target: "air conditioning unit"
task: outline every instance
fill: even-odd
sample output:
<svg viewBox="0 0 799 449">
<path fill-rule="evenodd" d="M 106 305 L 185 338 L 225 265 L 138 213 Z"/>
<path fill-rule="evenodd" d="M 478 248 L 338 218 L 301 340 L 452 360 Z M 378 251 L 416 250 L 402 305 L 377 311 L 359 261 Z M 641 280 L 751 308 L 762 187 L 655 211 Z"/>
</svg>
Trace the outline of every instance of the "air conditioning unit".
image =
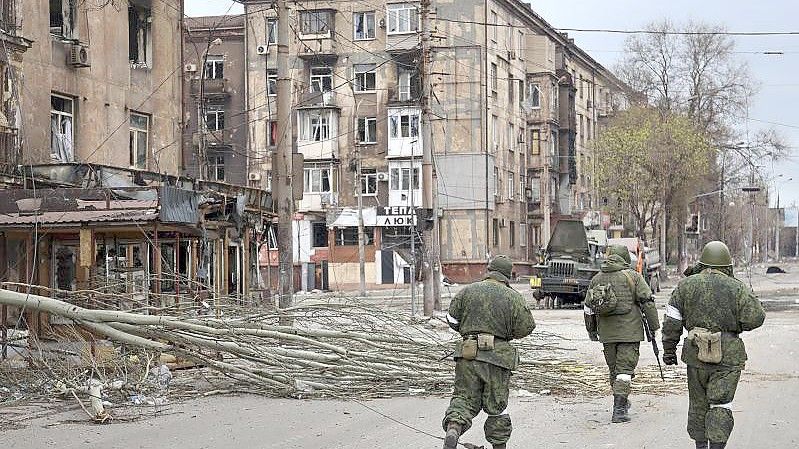
<svg viewBox="0 0 799 449">
<path fill-rule="evenodd" d="M 261 179 L 261 174 L 256 172 L 254 173 L 249 173 L 248 176 L 248 180 L 251 181 L 260 181 Z"/>
<path fill-rule="evenodd" d="M 187 72 L 196 72 L 197 70 L 197 65 L 195 64 L 186 64 L 184 67 L 184 71 Z"/>
<path fill-rule="evenodd" d="M 256 51 L 258 55 L 265 55 L 269 52 L 269 48 L 268 44 L 257 45 Z"/>
<path fill-rule="evenodd" d="M 378 172 L 377 175 L 377 180 L 383 182 L 388 182 L 389 180 L 389 174 L 386 172 Z"/>
<path fill-rule="evenodd" d="M 508 58 L 509 60 L 513 60 L 516 59 L 516 52 L 512 50 L 510 50 L 507 52 Z"/>
<path fill-rule="evenodd" d="M 67 57 L 68 58 L 67 63 L 69 66 L 77 68 L 80 67 L 91 67 L 89 48 L 86 46 L 79 44 L 72 44 L 69 49 Z"/>
</svg>

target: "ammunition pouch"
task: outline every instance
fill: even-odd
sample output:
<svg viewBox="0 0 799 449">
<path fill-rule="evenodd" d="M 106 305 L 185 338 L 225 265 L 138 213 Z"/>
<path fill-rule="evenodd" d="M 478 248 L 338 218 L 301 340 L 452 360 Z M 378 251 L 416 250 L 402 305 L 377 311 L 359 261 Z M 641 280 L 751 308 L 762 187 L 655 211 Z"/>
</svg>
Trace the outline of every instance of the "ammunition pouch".
<svg viewBox="0 0 799 449">
<path fill-rule="evenodd" d="M 477 346 L 479 350 L 489 351 L 494 350 L 494 341 L 495 337 L 491 334 L 481 333 L 477 335 Z"/>
<path fill-rule="evenodd" d="M 477 356 L 478 348 L 478 343 L 476 339 L 472 338 L 464 338 L 461 349 L 461 355 L 463 359 L 468 360 L 475 360 Z"/>
<path fill-rule="evenodd" d="M 705 328 L 695 327 L 689 331 L 687 339 L 695 344 L 698 349 L 698 359 L 702 362 L 712 364 L 719 364 L 722 360 L 723 353 L 722 350 L 722 332 L 711 332 Z"/>
</svg>

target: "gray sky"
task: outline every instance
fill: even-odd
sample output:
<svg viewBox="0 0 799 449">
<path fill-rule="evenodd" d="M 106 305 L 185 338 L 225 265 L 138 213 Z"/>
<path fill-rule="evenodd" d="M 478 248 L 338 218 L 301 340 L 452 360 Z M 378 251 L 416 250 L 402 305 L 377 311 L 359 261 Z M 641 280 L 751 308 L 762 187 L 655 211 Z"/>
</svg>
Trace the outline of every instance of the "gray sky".
<svg viewBox="0 0 799 449">
<path fill-rule="evenodd" d="M 534 9 L 555 27 L 580 28 L 639 29 L 651 21 L 668 18 L 678 23 L 691 19 L 723 24 L 731 31 L 799 31 L 799 24 L 795 19 L 799 14 L 799 2 L 788 0 L 733 1 L 725 0 L 681 0 L 659 1 L 624 0 L 575 0 L 566 4 L 561 0 L 541 0 L 531 2 Z M 742 123 L 742 135 L 748 129 L 752 133 L 763 127 L 774 127 L 792 148 L 790 158 L 773 165 L 773 175 L 775 181 L 769 189 L 779 188 L 781 206 L 789 205 L 794 202 L 799 203 L 799 100 L 799 82 L 794 75 L 799 72 L 799 35 L 772 37 L 736 37 L 738 51 L 784 51 L 785 55 L 777 56 L 745 54 L 737 55 L 748 62 L 755 77 L 760 82 L 760 88 L 750 107 L 748 122 Z M 613 68 L 623 49 L 624 35 L 572 32 L 576 42 L 607 67 Z M 187 15 L 206 15 L 243 12 L 242 6 L 228 0 L 186 0 Z"/>
</svg>

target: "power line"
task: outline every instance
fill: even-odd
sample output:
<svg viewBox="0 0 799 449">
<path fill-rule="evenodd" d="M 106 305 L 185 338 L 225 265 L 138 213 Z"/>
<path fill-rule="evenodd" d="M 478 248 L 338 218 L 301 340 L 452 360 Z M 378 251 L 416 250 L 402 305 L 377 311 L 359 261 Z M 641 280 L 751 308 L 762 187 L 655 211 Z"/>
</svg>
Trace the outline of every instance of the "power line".
<svg viewBox="0 0 799 449">
<path fill-rule="evenodd" d="M 598 28 L 594 29 L 588 28 L 556 28 L 556 31 L 563 32 L 585 32 L 600 33 L 623 34 L 671 35 L 690 36 L 788 36 L 799 36 L 799 31 L 754 31 L 750 32 L 746 31 L 680 31 L 658 30 L 640 30 L 602 29 Z"/>
</svg>

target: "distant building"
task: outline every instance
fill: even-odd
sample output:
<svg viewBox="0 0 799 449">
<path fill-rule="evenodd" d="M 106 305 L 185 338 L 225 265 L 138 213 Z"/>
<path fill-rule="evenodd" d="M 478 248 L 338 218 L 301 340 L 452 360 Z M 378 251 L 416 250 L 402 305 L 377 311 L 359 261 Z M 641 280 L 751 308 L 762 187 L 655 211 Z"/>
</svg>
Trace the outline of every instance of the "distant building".
<svg viewBox="0 0 799 449">
<path fill-rule="evenodd" d="M 422 148 L 432 146 L 436 179 L 435 212 L 439 218 L 439 250 L 444 275 L 460 283 L 479 278 L 491 254 L 508 254 L 517 261 L 516 274 L 527 274 L 537 259 L 537 249 L 547 242 L 552 224 L 562 217 L 599 217 L 594 184 L 595 164 L 592 147 L 600 119 L 611 112 L 620 83 L 603 67 L 521 1 L 488 1 L 431 2 L 431 82 L 432 138 L 422 135 L 420 2 L 350 2 L 289 4 L 292 34 L 289 47 L 295 125 L 292 136 L 305 160 L 303 171 L 304 197 L 295 216 L 295 262 L 311 269 L 326 265 L 331 289 L 357 285 L 358 271 L 356 193 L 362 191 L 367 232 L 367 281 L 374 284 L 408 283 L 412 256 L 409 242 L 421 243 L 401 208 L 421 206 Z M 245 0 L 250 173 L 260 173 L 262 187 L 270 187 L 271 154 L 276 142 L 276 68 L 277 14 L 266 1 Z M 357 153 L 364 169 L 360 180 L 355 175 Z M 274 258 L 263 257 L 263 263 L 273 264 Z"/>
<path fill-rule="evenodd" d="M 183 155 L 186 173 L 191 176 L 239 185 L 248 185 L 247 124 L 245 81 L 245 56 L 244 15 L 185 18 L 186 32 L 183 48 L 184 110 L 185 123 L 183 142 Z"/>
</svg>

